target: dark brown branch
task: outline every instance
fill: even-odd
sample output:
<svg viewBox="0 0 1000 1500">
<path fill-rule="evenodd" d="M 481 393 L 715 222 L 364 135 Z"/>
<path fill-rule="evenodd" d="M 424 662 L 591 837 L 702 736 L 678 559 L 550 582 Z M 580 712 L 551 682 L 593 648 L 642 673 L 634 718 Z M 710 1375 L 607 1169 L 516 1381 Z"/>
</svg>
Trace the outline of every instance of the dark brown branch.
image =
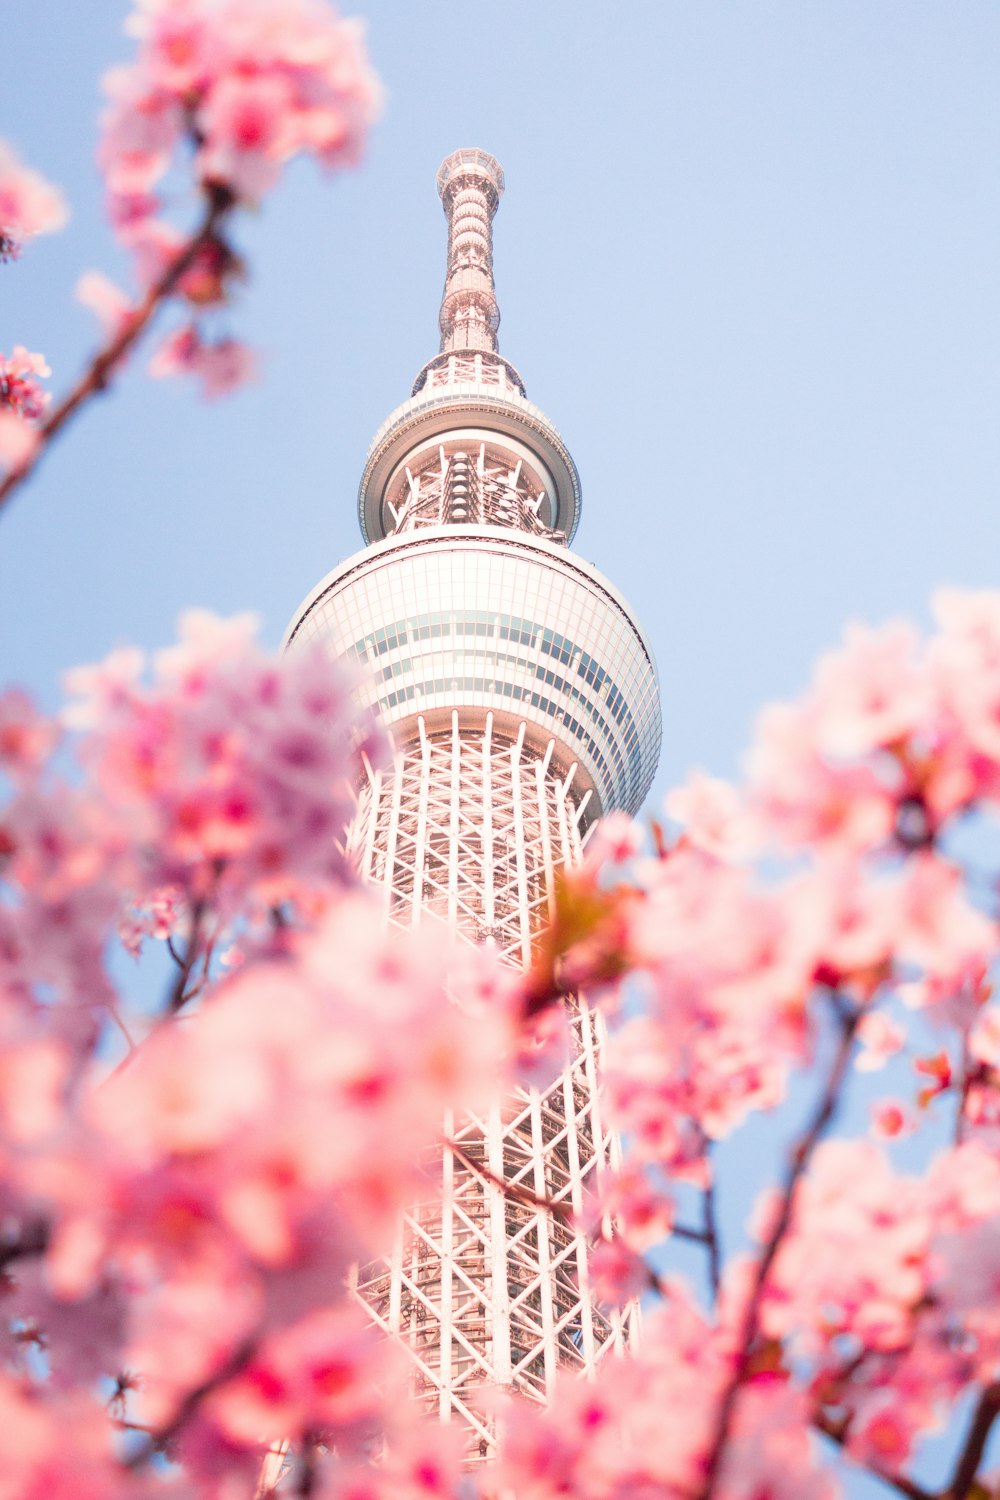
<svg viewBox="0 0 1000 1500">
<path fill-rule="evenodd" d="M 201 951 L 202 928 L 206 911 L 206 902 L 200 897 L 192 905 L 190 930 L 183 956 L 174 955 L 178 965 L 178 972 L 169 991 L 165 1007 L 165 1015 L 176 1015 L 193 995 L 188 990 L 188 983 Z"/>
<path fill-rule="evenodd" d="M 760 1308 L 774 1261 L 792 1222 L 801 1182 L 815 1149 L 835 1115 L 840 1093 L 851 1056 L 859 1016 L 836 997 L 834 1007 L 840 1028 L 839 1044 L 823 1092 L 807 1129 L 795 1145 L 786 1168 L 778 1214 L 758 1262 L 750 1293 L 743 1315 L 738 1344 L 739 1352 L 734 1369 L 721 1397 L 714 1434 L 706 1465 L 706 1475 L 698 1500 L 712 1500 L 740 1389 L 750 1370 L 759 1324 Z"/>
<path fill-rule="evenodd" d="M 702 1195 L 702 1237 L 708 1252 L 708 1274 L 713 1300 L 717 1300 L 721 1281 L 721 1256 L 715 1202 L 715 1189 L 714 1178 L 710 1177 Z"/>
<path fill-rule="evenodd" d="M 499 1189 L 508 1197 L 528 1207 L 541 1209 L 561 1218 L 571 1218 L 574 1212 L 572 1204 L 568 1201 L 560 1202 L 539 1196 L 499 1176 L 469 1154 L 455 1141 L 446 1138 L 445 1144 L 465 1167 L 484 1182 Z"/>
<path fill-rule="evenodd" d="M 294 1489 L 294 1494 L 301 1500 L 309 1500 L 315 1489 L 317 1478 L 317 1460 L 319 1449 L 318 1439 L 312 1433 L 307 1433 L 303 1439 Z"/>
<path fill-rule="evenodd" d="M 990 1432 L 1000 1410 L 1000 1382 L 995 1382 L 984 1389 L 973 1415 L 964 1446 L 958 1460 L 951 1483 L 945 1493 L 947 1500 L 966 1500 L 975 1481 L 977 1472 Z"/>
<path fill-rule="evenodd" d="M 44 452 L 62 429 L 87 402 L 106 388 L 112 374 L 142 334 L 162 302 L 171 295 L 206 245 L 216 236 L 220 223 L 233 204 L 232 194 L 222 186 L 206 189 L 208 197 L 201 224 L 170 261 L 139 304 L 124 321 L 120 329 L 92 360 L 78 381 L 53 409 L 37 429 L 38 445 L 28 459 L 10 473 L 0 484 L 0 511 L 16 490 L 35 470 Z"/>
<path fill-rule="evenodd" d="M 18 1260 L 32 1258 L 46 1252 L 50 1239 L 50 1227 L 46 1221 L 40 1220 L 25 1225 L 20 1234 L 14 1239 L 0 1239 L 0 1275 L 4 1274 L 8 1267 Z"/>
</svg>

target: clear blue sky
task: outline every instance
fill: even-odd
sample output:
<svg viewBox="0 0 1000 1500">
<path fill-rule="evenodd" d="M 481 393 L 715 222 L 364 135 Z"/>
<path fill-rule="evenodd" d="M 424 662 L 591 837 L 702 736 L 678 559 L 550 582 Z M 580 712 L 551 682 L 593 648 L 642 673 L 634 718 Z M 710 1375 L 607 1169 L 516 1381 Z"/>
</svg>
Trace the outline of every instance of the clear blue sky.
<svg viewBox="0 0 1000 1500">
<path fill-rule="evenodd" d="M 658 0 L 615 4 L 538 0 L 462 6 L 455 0 L 369 0 L 370 46 L 389 96 L 362 172 L 326 182 L 304 167 L 238 233 L 253 272 L 231 327 L 264 350 L 261 383 L 228 402 L 205 406 L 187 385 L 151 383 L 136 365 L 61 444 L 0 524 L 0 670 L 56 703 L 60 670 L 123 643 L 164 644 L 183 606 L 258 610 L 275 645 L 297 603 L 327 569 L 359 546 L 355 492 L 370 437 L 434 350 L 446 237 L 433 177 L 441 157 L 460 145 L 480 145 L 501 159 L 509 186 L 495 226 L 502 348 L 566 438 L 582 473 L 585 511 L 576 544 L 632 601 L 656 647 L 666 730 L 654 802 L 695 763 L 731 775 L 759 704 L 794 692 L 847 617 L 923 616 L 934 584 L 996 585 L 1000 530 L 1000 9 L 993 0 Z M 72 300 L 77 274 L 94 266 L 121 278 L 126 270 L 102 221 L 93 157 L 99 72 L 126 53 L 123 0 L 5 8 L 0 133 L 70 194 L 74 218 L 63 236 L 38 241 L 19 264 L 0 269 L 0 349 L 20 341 L 49 355 L 56 390 L 72 378 L 95 340 L 91 317 Z"/>
</svg>

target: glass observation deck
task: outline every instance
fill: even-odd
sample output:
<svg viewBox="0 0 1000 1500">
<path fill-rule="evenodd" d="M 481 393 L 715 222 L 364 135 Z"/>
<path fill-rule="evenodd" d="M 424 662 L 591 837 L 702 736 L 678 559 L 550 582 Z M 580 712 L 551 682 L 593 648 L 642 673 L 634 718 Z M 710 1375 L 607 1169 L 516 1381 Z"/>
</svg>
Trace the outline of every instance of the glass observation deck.
<svg viewBox="0 0 1000 1500">
<path fill-rule="evenodd" d="M 497 721 L 525 722 L 539 746 L 554 739 L 564 765 L 578 762 L 577 783 L 595 792 L 588 818 L 616 809 L 637 812 L 652 782 L 661 738 L 657 677 L 650 647 L 625 602 L 601 574 L 556 543 L 491 526 L 459 527 L 435 527 L 370 546 L 328 574 L 302 604 L 289 629 L 285 644 L 319 639 L 336 655 L 351 655 L 367 666 L 364 695 L 400 744 L 417 732 L 418 716 L 430 727 L 459 710 L 466 725 L 491 712 Z"/>
</svg>

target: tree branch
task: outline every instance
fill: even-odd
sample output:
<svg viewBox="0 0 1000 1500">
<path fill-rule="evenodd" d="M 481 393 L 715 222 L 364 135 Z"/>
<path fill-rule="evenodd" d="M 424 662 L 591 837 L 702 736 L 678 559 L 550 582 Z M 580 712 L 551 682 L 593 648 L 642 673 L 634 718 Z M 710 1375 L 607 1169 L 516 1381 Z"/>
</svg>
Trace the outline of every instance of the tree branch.
<svg viewBox="0 0 1000 1500">
<path fill-rule="evenodd" d="M 501 1177 L 471 1156 L 454 1140 L 446 1139 L 445 1144 L 465 1167 L 484 1182 L 499 1189 L 508 1197 L 528 1207 L 542 1209 L 558 1217 L 568 1219 L 573 1216 L 573 1207 L 569 1199 L 561 1202 L 542 1197 Z"/>
<path fill-rule="evenodd" d="M 0 484 L 0 510 L 37 467 L 43 453 L 62 429 L 90 399 L 105 389 L 113 372 L 140 337 L 162 302 L 170 296 L 202 250 L 215 236 L 222 220 L 233 205 L 232 193 L 222 185 L 205 188 L 207 196 L 206 208 L 200 225 L 170 261 L 139 304 L 128 316 L 119 330 L 95 356 L 76 384 L 50 412 L 37 430 L 38 444 L 28 459 L 10 472 Z"/>
<path fill-rule="evenodd" d="M 708 1272 L 713 1301 L 717 1301 L 721 1279 L 721 1256 L 715 1202 L 715 1189 L 714 1178 L 710 1178 L 702 1193 L 702 1238 L 708 1253 Z"/>
<path fill-rule="evenodd" d="M 945 1494 L 948 1500 L 965 1500 L 974 1484 L 978 1468 L 993 1424 L 1000 1410 L 1000 1382 L 994 1382 L 984 1389 L 974 1412 L 964 1446 L 959 1456 L 953 1478 Z"/>
<path fill-rule="evenodd" d="M 855 1033 L 860 1016 L 841 1002 L 838 997 L 835 1010 L 840 1028 L 839 1044 L 822 1094 L 807 1129 L 794 1147 L 786 1169 L 778 1214 L 757 1265 L 752 1287 L 743 1315 L 738 1344 L 739 1351 L 733 1371 L 721 1397 L 714 1434 L 706 1464 L 706 1476 L 698 1500 L 712 1500 L 740 1389 L 750 1369 L 754 1343 L 759 1330 L 759 1313 L 768 1278 L 781 1245 L 791 1225 L 801 1182 L 816 1147 L 834 1117 L 853 1047 Z"/>
<path fill-rule="evenodd" d="M 43 1254 L 48 1247 L 51 1232 L 49 1224 L 44 1219 L 26 1224 L 17 1237 L 0 1239 L 0 1277 L 4 1274 L 9 1266 L 20 1259 L 27 1259 Z"/>
<path fill-rule="evenodd" d="M 203 898 L 197 898 L 193 904 L 191 911 L 191 927 L 183 955 L 173 954 L 178 965 L 178 972 L 170 988 L 165 1006 L 165 1015 L 176 1015 L 191 997 L 187 989 L 189 979 L 199 957 L 203 924 L 208 904 Z"/>
</svg>

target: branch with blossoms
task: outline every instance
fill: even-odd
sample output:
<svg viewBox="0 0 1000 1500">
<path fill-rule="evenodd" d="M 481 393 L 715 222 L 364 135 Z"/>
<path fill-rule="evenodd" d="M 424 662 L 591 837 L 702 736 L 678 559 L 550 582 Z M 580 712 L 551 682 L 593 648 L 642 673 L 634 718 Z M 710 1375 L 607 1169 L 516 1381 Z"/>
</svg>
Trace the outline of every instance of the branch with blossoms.
<svg viewBox="0 0 1000 1500">
<path fill-rule="evenodd" d="M 50 373 L 43 357 L 18 346 L 0 365 L 0 509 L 33 471 L 50 443 L 107 386 L 164 304 L 179 299 L 187 319 L 162 343 L 149 368 L 156 377 L 186 373 L 198 377 L 210 398 L 232 390 L 253 374 L 254 355 L 235 338 L 207 333 L 207 319 L 226 304 L 246 268 L 231 244 L 231 225 L 238 209 L 259 204 L 294 156 L 309 154 L 328 170 L 355 162 L 379 103 L 379 88 L 364 56 L 359 27 L 316 0 L 185 0 L 141 0 L 128 25 L 139 41 L 135 61 L 112 71 L 104 81 L 108 102 L 98 154 L 113 230 L 134 261 L 140 295 L 135 302 L 96 271 L 81 278 L 77 293 L 97 314 L 105 327 L 106 341 L 65 396 L 54 405 L 38 380 Z M 61 227 L 67 214 L 60 194 L 0 143 L 0 259 L 14 259 L 32 236 Z M 185 233 L 162 218 L 161 180 L 174 169 L 190 172 L 201 215 L 195 228 Z"/>
<path fill-rule="evenodd" d="M 908 626 L 849 630 L 844 646 L 824 659 L 804 698 L 763 714 L 741 787 L 698 775 L 667 799 L 676 834 L 657 826 L 651 859 L 629 821 L 613 816 L 597 827 L 583 869 L 564 878 L 555 919 L 527 981 L 525 1009 L 530 1016 L 581 986 L 593 997 L 610 984 L 613 1025 L 605 1052 L 606 1114 L 625 1136 L 631 1160 L 603 1195 L 619 1209 L 617 1253 L 598 1258 L 602 1290 L 613 1304 L 655 1285 L 662 1305 L 650 1313 L 653 1346 L 623 1396 L 604 1386 L 608 1426 L 631 1455 L 630 1482 L 691 1496 L 832 1494 L 833 1476 L 817 1464 L 810 1430 L 836 1442 L 848 1460 L 913 1500 L 987 1492 L 986 1444 L 996 1416 L 993 1385 L 1000 1335 L 993 1307 L 1000 1208 L 1000 1024 L 991 981 L 1000 948 L 994 890 L 964 868 L 959 829 L 975 815 L 993 837 L 1000 803 L 1000 595 L 944 591 L 934 600 L 939 629 L 926 643 Z M 815 1109 L 785 1168 L 783 1186 L 761 1199 L 752 1231 L 758 1248 L 721 1266 L 714 1316 L 694 1312 L 689 1293 L 663 1273 L 674 1195 L 715 1208 L 728 1140 L 749 1117 L 781 1107 L 794 1072 L 811 1071 L 828 1038 L 832 1016 L 836 1049 Z M 936 1413 L 971 1397 L 977 1404 L 966 1435 L 952 1434 L 953 1480 L 939 1493 L 913 1473 L 915 1447 Z M 910 1098 L 871 1098 L 869 1138 L 829 1138 L 843 1096 L 870 1092 L 885 1069 Z M 897 1172 L 890 1155 L 895 1140 L 923 1134 L 929 1163 L 922 1178 Z M 643 1423 L 676 1407 L 657 1460 L 636 1458 L 650 1440 Z M 552 1420 L 538 1419 L 542 1448 L 575 1419 L 568 1397 Z M 586 1470 L 567 1458 L 558 1486 L 586 1489 Z M 961 1124 L 956 1138 L 940 1106 L 952 1098 Z M 625 1008 L 614 997 L 624 975 L 633 988 Z M 658 1222 L 661 1245 L 651 1253 L 646 1228 Z M 526 1477 L 515 1465 L 506 1474 L 512 1488 Z"/>
<path fill-rule="evenodd" d="M 0 459 L 6 457 L 10 466 L 6 477 L 0 481 L 0 510 L 36 467 L 48 445 L 93 397 L 105 391 L 112 377 L 162 305 L 171 296 L 204 250 L 218 243 L 217 234 L 233 202 L 224 189 L 211 193 L 202 224 L 169 262 L 135 309 L 121 312 L 118 330 L 92 359 L 72 389 L 50 410 L 36 381 L 28 385 L 27 376 L 50 373 L 37 356 L 27 356 L 35 363 L 24 373 L 16 373 L 17 349 L 14 356 L 15 367 L 5 380 L 0 376 L 0 401 L 23 427 L 8 427 L 6 452 L 0 450 Z M 30 389 L 31 403 L 25 401 L 24 388 Z M 21 392 L 12 384 L 15 379 L 21 380 Z"/>
<path fill-rule="evenodd" d="M 732 1372 L 719 1401 L 714 1432 L 707 1455 L 705 1481 L 697 1500 L 711 1500 L 716 1492 L 719 1474 L 741 1388 L 750 1376 L 760 1331 L 760 1313 L 772 1268 L 793 1223 L 800 1186 L 816 1149 L 835 1117 L 841 1098 L 853 1050 L 859 1014 L 838 1002 L 836 1008 L 839 1037 L 830 1071 L 812 1118 L 791 1152 L 772 1227 L 753 1269 L 750 1289 L 740 1316 Z"/>
</svg>

